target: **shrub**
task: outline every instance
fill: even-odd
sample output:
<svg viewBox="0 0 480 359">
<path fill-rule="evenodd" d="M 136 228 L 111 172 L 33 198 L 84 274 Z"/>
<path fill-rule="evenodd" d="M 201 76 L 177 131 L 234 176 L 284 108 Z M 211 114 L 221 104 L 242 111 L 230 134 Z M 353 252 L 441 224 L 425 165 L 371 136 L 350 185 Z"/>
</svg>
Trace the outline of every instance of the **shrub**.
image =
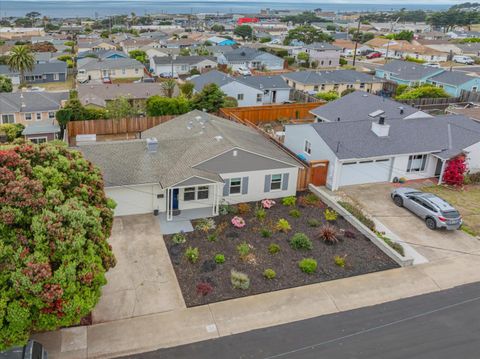
<svg viewBox="0 0 480 359">
<path fill-rule="evenodd" d="M 260 233 L 263 238 L 267 238 L 271 237 L 272 233 L 268 228 L 263 228 Z"/>
<path fill-rule="evenodd" d="M 182 97 L 175 98 L 163 97 L 156 95 L 147 99 L 146 104 L 147 116 L 180 115 L 189 112 L 191 109 L 191 104 L 189 100 Z"/>
<path fill-rule="evenodd" d="M 210 283 L 204 282 L 200 282 L 202 283 L 197 284 L 196 288 L 197 294 L 204 296 L 205 296 L 212 292 L 213 291 L 213 287 Z"/>
<path fill-rule="evenodd" d="M 262 205 L 263 208 L 265 209 L 269 209 L 274 205 L 277 203 L 273 200 L 267 199 L 265 199 L 261 201 Z"/>
<path fill-rule="evenodd" d="M 250 212 L 251 210 L 251 206 L 247 203 L 241 203 L 237 205 L 238 213 L 241 214 L 246 214 Z"/>
<path fill-rule="evenodd" d="M 292 229 L 289 223 L 286 219 L 280 218 L 282 219 L 279 219 L 276 225 L 276 228 L 278 231 L 286 233 L 287 232 Z"/>
<path fill-rule="evenodd" d="M 211 218 L 204 218 L 199 220 L 198 220 L 196 224 L 195 229 L 198 230 L 205 232 L 207 232 L 211 230 L 216 228 L 215 221 Z"/>
<path fill-rule="evenodd" d="M 315 259 L 311 258 L 304 258 L 298 262 L 298 265 L 302 272 L 309 274 L 316 272 L 317 268 L 317 262 Z"/>
<path fill-rule="evenodd" d="M 232 269 L 231 272 L 231 283 L 233 287 L 233 288 L 238 289 L 246 290 L 249 288 L 250 284 L 250 280 L 247 274 Z"/>
<path fill-rule="evenodd" d="M 221 215 L 225 215 L 229 214 L 229 205 L 225 203 L 223 203 L 219 205 L 219 214 Z"/>
<path fill-rule="evenodd" d="M 467 167 L 464 156 L 458 156 L 448 161 L 443 176 L 443 180 L 446 184 L 454 186 L 459 186 L 463 185 L 466 171 L 467 171 Z"/>
<path fill-rule="evenodd" d="M 250 253 L 251 249 L 250 245 L 246 242 L 243 242 L 236 247 L 236 248 L 240 258 L 244 258 Z"/>
<path fill-rule="evenodd" d="M 322 223 L 321 221 L 313 218 L 311 218 L 307 220 L 307 224 L 311 227 L 319 227 Z"/>
<path fill-rule="evenodd" d="M 314 205 L 318 203 L 319 201 L 319 199 L 315 194 L 311 193 L 306 194 L 308 195 L 303 196 L 303 199 L 306 204 L 310 205 Z"/>
<path fill-rule="evenodd" d="M 329 91 L 327 92 L 320 92 L 315 95 L 318 99 L 321 99 L 328 102 L 333 101 L 339 98 L 340 97 L 338 93 L 334 91 Z"/>
<path fill-rule="evenodd" d="M 270 280 L 275 278 L 276 276 L 276 272 L 272 269 L 268 268 L 270 269 L 266 269 L 263 273 L 263 275 L 265 278 Z"/>
<path fill-rule="evenodd" d="M 277 244 L 275 243 L 271 243 L 268 248 L 269 253 L 271 254 L 275 254 L 280 252 L 281 251 L 281 247 Z"/>
<path fill-rule="evenodd" d="M 185 233 L 182 231 L 178 233 L 175 233 L 172 237 L 172 242 L 176 244 L 180 244 L 185 243 L 187 238 L 186 237 Z"/>
<path fill-rule="evenodd" d="M 215 263 L 219 264 L 223 264 L 225 262 L 225 258 L 224 254 L 218 253 L 220 254 L 216 254 L 214 258 Z"/>
<path fill-rule="evenodd" d="M 266 210 L 263 208 L 258 208 L 255 210 L 255 214 L 256 218 L 260 221 L 263 221 L 266 217 Z"/>
<path fill-rule="evenodd" d="M 375 223 L 369 218 L 365 215 L 361 209 L 350 203 L 346 202 L 339 201 L 338 204 L 344 208 L 357 219 L 372 231 L 375 231 Z"/>
<path fill-rule="evenodd" d="M 464 184 L 468 185 L 469 184 L 480 184 L 480 172 L 472 173 L 471 174 L 470 172 L 466 174 L 464 180 Z"/>
<path fill-rule="evenodd" d="M 333 221 L 337 220 L 338 216 L 338 213 L 335 211 L 327 208 L 324 212 L 324 216 L 327 221 Z"/>
<path fill-rule="evenodd" d="M 404 249 L 402 245 L 398 243 L 393 241 L 389 238 L 381 234 L 377 234 L 378 237 L 380 238 L 389 246 L 402 256 L 404 256 Z"/>
<path fill-rule="evenodd" d="M 198 248 L 188 247 L 185 252 L 185 257 L 192 263 L 194 263 L 198 261 L 199 257 L 199 250 Z"/>
<path fill-rule="evenodd" d="M 296 250 L 310 250 L 314 247 L 311 241 L 308 237 L 308 236 L 303 233 L 296 233 L 290 240 L 289 242 L 291 247 Z"/>
<path fill-rule="evenodd" d="M 231 223 L 237 228 L 241 228 L 245 226 L 246 224 L 245 220 L 242 217 L 236 216 L 232 218 Z"/>
<path fill-rule="evenodd" d="M 212 233 L 213 234 L 209 234 L 207 237 L 207 241 L 212 242 L 216 242 L 218 238 L 218 237 L 216 233 Z"/>
<path fill-rule="evenodd" d="M 319 233 L 319 238 L 328 244 L 334 244 L 338 242 L 337 233 L 337 229 L 333 226 L 328 224 L 321 227 Z"/>
<path fill-rule="evenodd" d="M 290 216 L 295 218 L 299 218 L 301 216 L 301 212 L 297 209 L 292 209 L 289 213 Z"/>
<path fill-rule="evenodd" d="M 295 206 L 296 202 L 296 197 L 294 196 L 290 196 L 288 197 L 284 197 L 282 200 L 282 204 L 285 206 Z"/>
<path fill-rule="evenodd" d="M 344 268 L 346 263 L 346 256 L 340 256 L 336 255 L 335 257 L 334 255 L 334 263 L 338 266 Z"/>
</svg>

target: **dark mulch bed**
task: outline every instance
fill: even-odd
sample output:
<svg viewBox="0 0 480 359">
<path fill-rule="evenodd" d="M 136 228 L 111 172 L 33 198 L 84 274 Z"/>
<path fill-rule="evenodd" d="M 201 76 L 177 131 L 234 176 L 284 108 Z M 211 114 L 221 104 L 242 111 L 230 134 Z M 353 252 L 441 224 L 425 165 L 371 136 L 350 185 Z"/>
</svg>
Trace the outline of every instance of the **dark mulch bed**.
<svg viewBox="0 0 480 359">
<path fill-rule="evenodd" d="M 329 245 L 318 239 L 319 227 L 309 227 L 307 220 L 313 218 L 327 223 L 324 217 L 325 204 L 319 202 L 315 205 L 302 205 L 300 199 L 295 207 L 287 207 L 281 204 L 281 200 L 276 200 L 277 204 L 267 211 L 267 218 L 262 223 L 255 217 L 254 210 L 256 203 L 250 203 L 252 209 L 250 213 L 239 215 L 246 220 L 246 226 L 240 229 L 233 228 L 231 221 L 235 214 L 221 215 L 214 218 L 216 224 L 227 223 L 226 228 L 218 237 L 216 242 L 207 241 L 207 233 L 197 230 L 188 234 L 186 243 L 176 245 L 171 241 L 172 235 L 165 236 L 165 241 L 186 303 L 188 307 L 277 290 L 395 268 L 397 264 L 340 216 L 334 223 L 336 228 L 350 231 L 355 234 L 355 238 L 338 237 L 342 240 L 338 244 Z M 313 250 L 295 250 L 290 247 L 288 240 L 297 232 L 305 233 L 313 242 Z M 246 273 L 250 279 L 250 288 L 246 290 L 234 289 L 230 281 L 231 268 Z M 260 233 L 261 228 L 274 228 L 279 218 L 286 218 L 293 229 L 287 233 L 275 231 L 270 238 L 263 238 Z M 298 261 L 308 257 L 316 259 L 318 263 L 317 272 L 312 274 L 303 273 L 298 266 Z M 199 248 L 200 258 L 196 263 L 190 263 L 184 256 L 185 249 L 190 246 Z M 245 241 L 253 247 L 248 260 L 241 259 L 236 246 Z M 211 283 L 213 291 L 205 296 L 197 294 L 197 284 L 203 282 Z M 268 267 L 276 271 L 276 278 L 272 280 L 265 279 L 263 273 Z M 268 247 L 272 242 L 281 246 L 281 252 L 272 255 L 268 252 Z M 337 255 L 346 257 L 346 265 L 342 268 L 335 264 L 334 258 Z M 213 257 L 219 253 L 225 254 L 226 260 L 224 264 L 215 264 Z M 298 208 L 301 212 L 301 218 L 294 218 L 288 214 L 292 208 Z"/>
</svg>

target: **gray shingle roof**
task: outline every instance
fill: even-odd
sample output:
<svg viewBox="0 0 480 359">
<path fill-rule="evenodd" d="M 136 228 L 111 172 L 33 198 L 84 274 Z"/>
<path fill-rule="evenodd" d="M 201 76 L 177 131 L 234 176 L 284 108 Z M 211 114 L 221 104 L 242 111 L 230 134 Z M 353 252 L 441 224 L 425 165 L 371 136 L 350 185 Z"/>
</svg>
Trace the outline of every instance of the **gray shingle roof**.
<svg viewBox="0 0 480 359">
<path fill-rule="evenodd" d="M 34 135 L 47 134 L 56 133 L 60 132 L 60 128 L 58 125 L 50 124 L 34 124 L 36 123 L 29 125 L 22 131 L 22 135 Z"/>
<path fill-rule="evenodd" d="M 222 181 L 218 173 L 212 173 L 195 167 L 202 162 L 212 158 L 234 148 L 243 149 L 284 162 L 286 167 L 298 166 L 297 162 L 253 129 L 225 119 L 195 110 L 152 128 L 142 133 L 143 140 L 102 142 L 81 145 L 80 149 L 89 160 L 100 167 L 104 176 L 107 186 L 116 186 L 155 183 L 159 183 L 163 188 L 171 186 L 194 176 L 205 178 L 214 181 Z M 153 154 L 146 152 L 146 138 L 156 137 L 158 141 L 158 151 Z"/>
<path fill-rule="evenodd" d="M 221 87 L 236 80 L 227 74 L 216 70 L 213 70 L 194 78 L 190 81 L 194 83 L 196 91 L 201 91 L 207 84 L 214 83 Z"/>
<path fill-rule="evenodd" d="M 395 77 L 406 80 L 419 80 L 427 76 L 431 76 L 439 72 L 443 71 L 442 69 L 425 66 L 417 63 L 406 61 L 394 60 L 381 67 L 378 67 L 379 70 L 383 70 L 390 73 L 394 74 Z"/>
<path fill-rule="evenodd" d="M 53 111 L 59 109 L 62 101 L 69 99 L 69 92 L 25 92 L 21 93 L 17 92 L 15 93 L 0 93 L 0 113 L 26 112 Z"/>
<path fill-rule="evenodd" d="M 367 119 L 368 115 L 378 110 L 384 111 L 384 115 L 387 119 L 392 118 L 403 118 L 412 115 L 420 110 L 408 105 L 397 102 L 387 98 L 360 91 L 355 91 L 345 96 L 314 109 L 310 112 L 319 117 L 332 121 L 337 121 L 339 117 L 341 121 L 354 121 Z M 401 106 L 403 109 L 403 114 L 399 114 Z"/>
<path fill-rule="evenodd" d="M 173 61 L 174 64 L 190 64 L 190 65 L 199 63 L 200 62 L 205 60 L 209 60 L 215 62 L 216 62 L 216 58 L 212 56 L 177 56 Z M 171 64 L 172 60 L 169 56 L 164 56 L 160 57 L 156 56 L 153 59 L 153 60 L 155 64 Z"/>
<path fill-rule="evenodd" d="M 93 58 L 85 58 L 78 62 L 78 69 L 93 70 L 113 69 L 128 68 L 134 68 L 143 69 L 144 65 L 138 61 L 134 59 L 128 58 L 106 59 L 101 60 Z"/>
<path fill-rule="evenodd" d="M 331 50 L 339 51 L 342 49 L 338 47 L 327 42 L 316 42 L 318 43 L 314 43 L 302 46 L 302 48 L 313 49 L 318 51 L 322 51 Z"/>
<path fill-rule="evenodd" d="M 267 54 L 273 56 L 275 56 L 265 52 L 257 50 L 252 48 L 246 47 L 241 47 L 232 51 L 224 53 L 225 58 L 230 62 L 241 61 L 251 61 L 255 59 L 257 57 L 263 54 Z"/>
<path fill-rule="evenodd" d="M 25 72 L 25 76 L 34 75 L 39 75 L 57 73 L 67 73 L 67 63 L 60 61 L 50 62 L 46 63 L 36 64 L 34 69 L 30 73 L 30 71 Z M 13 75 L 19 73 L 16 71 L 11 71 L 7 65 L 0 65 L 0 74 Z"/>
<path fill-rule="evenodd" d="M 333 71 L 301 71 L 288 73 L 281 75 L 285 78 L 304 84 L 316 85 L 338 83 L 338 84 L 349 83 L 366 83 L 379 82 L 383 81 L 374 76 L 353 70 L 335 70 Z"/>
<path fill-rule="evenodd" d="M 446 71 L 442 73 L 434 76 L 429 79 L 429 81 L 433 81 L 438 82 L 445 84 L 456 86 L 463 84 L 474 79 L 476 77 L 470 76 L 469 76 L 461 72 L 453 71 Z"/>
<path fill-rule="evenodd" d="M 372 120 L 341 122 L 316 123 L 311 125 L 339 159 L 357 159 L 404 154 L 421 153 L 434 153 L 445 160 L 462 152 L 462 150 L 480 141 L 480 123 L 461 115 L 450 115 L 428 118 L 387 120 L 386 124 L 390 125 L 389 136 L 385 137 L 379 137 L 371 131 Z M 451 132 L 451 145 L 449 139 L 448 130 L 449 124 Z"/>
<path fill-rule="evenodd" d="M 95 104 L 103 107 L 106 106 L 106 101 L 115 99 L 120 97 L 124 97 L 130 99 L 146 99 L 154 95 L 158 95 L 163 96 L 164 94 L 162 87 L 157 83 L 127 83 L 123 84 L 90 84 L 78 85 L 78 96 L 83 105 L 91 104 Z"/>
</svg>

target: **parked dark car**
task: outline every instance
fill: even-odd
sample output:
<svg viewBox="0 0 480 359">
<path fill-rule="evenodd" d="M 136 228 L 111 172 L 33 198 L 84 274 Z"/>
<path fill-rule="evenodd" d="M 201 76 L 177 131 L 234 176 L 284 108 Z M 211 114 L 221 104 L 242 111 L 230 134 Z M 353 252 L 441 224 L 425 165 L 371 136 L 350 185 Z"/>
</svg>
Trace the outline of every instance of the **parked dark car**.
<svg viewBox="0 0 480 359">
<path fill-rule="evenodd" d="M 48 359 L 48 355 L 44 347 L 38 342 L 33 340 L 29 340 L 27 344 L 23 347 L 16 347 L 11 349 L 7 351 L 0 352 L 0 359 Z"/>
</svg>

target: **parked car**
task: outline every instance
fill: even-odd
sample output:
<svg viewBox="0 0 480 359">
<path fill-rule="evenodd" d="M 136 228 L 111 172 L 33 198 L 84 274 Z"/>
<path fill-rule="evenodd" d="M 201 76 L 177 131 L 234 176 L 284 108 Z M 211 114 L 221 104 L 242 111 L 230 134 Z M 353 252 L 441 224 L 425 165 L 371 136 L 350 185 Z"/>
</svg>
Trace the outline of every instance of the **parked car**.
<svg viewBox="0 0 480 359">
<path fill-rule="evenodd" d="M 108 77 L 103 77 L 102 79 L 102 83 L 107 84 L 112 84 L 112 80 Z"/>
<path fill-rule="evenodd" d="M 237 71 L 237 73 L 243 76 L 250 76 L 252 75 L 251 71 L 247 68 L 243 67 L 239 67 Z"/>
<path fill-rule="evenodd" d="M 468 64 L 468 65 L 472 65 L 474 64 L 474 60 L 471 57 L 463 55 L 456 55 L 453 57 L 453 61 L 457 63 Z"/>
<path fill-rule="evenodd" d="M 45 88 L 39 87 L 31 87 L 26 89 L 28 90 L 26 91 L 31 92 L 44 92 L 45 90 Z"/>
<path fill-rule="evenodd" d="M 140 79 L 133 82 L 136 83 L 152 83 L 156 82 L 155 79 L 156 78 L 150 77 L 143 77 Z"/>
<path fill-rule="evenodd" d="M 430 229 L 434 230 L 438 228 L 443 228 L 449 230 L 455 230 L 460 228 L 463 222 L 460 213 L 450 204 L 436 195 L 411 188 L 404 187 L 394 189 L 391 193 L 391 197 L 393 201 L 397 206 L 406 208 L 424 220 L 427 227 Z"/>
<path fill-rule="evenodd" d="M 440 64 L 436 62 L 428 62 L 424 64 L 425 66 L 435 68 L 441 68 Z"/>
<path fill-rule="evenodd" d="M 370 53 L 365 57 L 368 59 L 380 58 L 383 55 L 379 52 L 377 51 L 375 52 Z"/>
<path fill-rule="evenodd" d="M 0 352 L 0 359 L 48 359 L 48 355 L 47 352 L 42 345 L 38 342 L 33 340 L 29 340 L 27 344 L 23 347 L 16 347 L 11 349 L 7 351 Z"/>
<path fill-rule="evenodd" d="M 174 71 L 172 76 L 172 72 L 165 72 L 160 74 L 160 77 L 165 78 L 172 78 L 177 79 L 179 77 L 177 73 L 175 72 Z"/>
</svg>

